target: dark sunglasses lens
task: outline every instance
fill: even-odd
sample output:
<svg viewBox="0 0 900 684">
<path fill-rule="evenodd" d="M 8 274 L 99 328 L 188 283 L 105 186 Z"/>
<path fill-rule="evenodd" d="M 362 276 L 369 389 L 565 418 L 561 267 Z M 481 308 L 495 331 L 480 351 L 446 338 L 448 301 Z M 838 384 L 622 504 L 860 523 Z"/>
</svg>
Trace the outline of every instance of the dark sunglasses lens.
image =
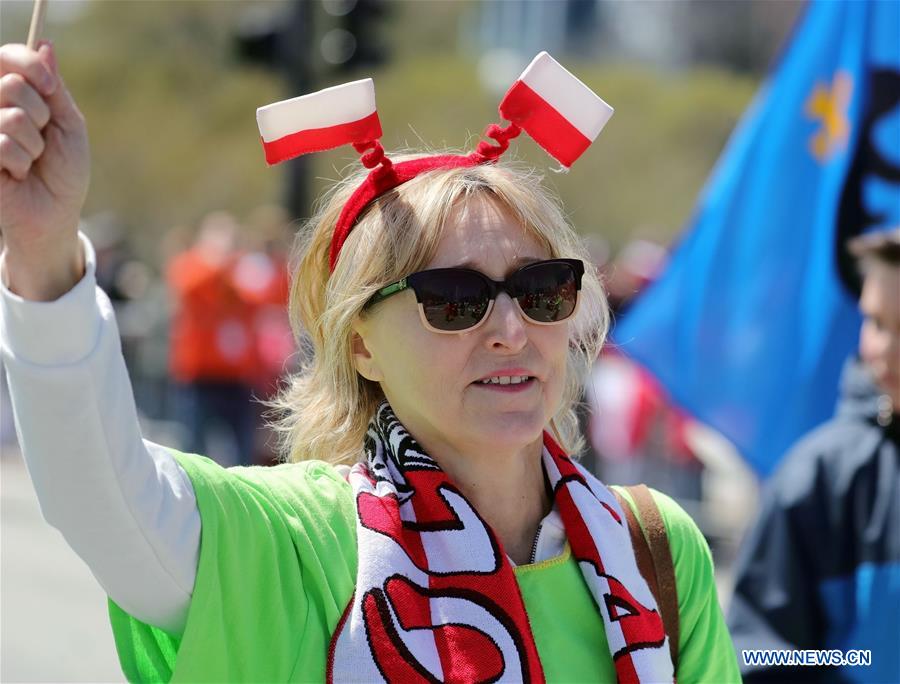
<svg viewBox="0 0 900 684">
<path fill-rule="evenodd" d="M 423 307 L 426 320 L 436 329 L 447 331 L 460 331 L 474 326 L 483 318 L 488 308 L 490 295 L 487 283 L 475 273 L 439 269 L 431 271 L 422 272 L 414 285 L 419 300 Z"/>
<path fill-rule="evenodd" d="M 524 314 L 536 322 L 547 323 L 561 321 L 571 316 L 576 306 L 578 293 L 578 281 L 574 268 L 566 263 L 552 262 L 537 264 L 523 268 L 517 274 L 513 285 L 517 300 Z"/>
</svg>

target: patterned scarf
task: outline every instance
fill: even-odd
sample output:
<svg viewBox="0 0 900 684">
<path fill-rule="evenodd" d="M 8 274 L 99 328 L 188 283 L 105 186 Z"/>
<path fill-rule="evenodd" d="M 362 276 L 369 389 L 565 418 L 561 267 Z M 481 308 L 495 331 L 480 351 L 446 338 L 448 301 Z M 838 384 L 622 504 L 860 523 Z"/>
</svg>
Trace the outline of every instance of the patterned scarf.
<svg viewBox="0 0 900 684">
<path fill-rule="evenodd" d="M 494 533 L 436 463 L 419 446 L 399 422 L 386 402 L 374 415 L 365 440 L 366 462 L 353 467 L 349 477 L 357 506 L 358 560 L 356 591 L 333 635 L 326 674 L 329 682 L 544 682 L 543 670 L 512 566 Z M 637 569 L 623 513 L 612 493 L 582 467 L 570 460 L 545 432 L 542 461 L 564 524 L 571 549 L 603 620 L 619 682 L 673 681 L 673 670 L 663 625 L 651 592 Z"/>
</svg>

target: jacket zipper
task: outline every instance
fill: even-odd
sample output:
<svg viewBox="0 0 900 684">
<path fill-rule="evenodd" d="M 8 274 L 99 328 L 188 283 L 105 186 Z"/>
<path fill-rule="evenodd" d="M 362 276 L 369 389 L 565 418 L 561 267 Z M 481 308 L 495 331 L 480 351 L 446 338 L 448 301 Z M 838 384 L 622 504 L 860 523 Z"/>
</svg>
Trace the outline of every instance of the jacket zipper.
<svg viewBox="0 0 900 684">
<path fill-rule="evenodd" d="M 531 552 L 529 564 L 532 564 L 536 562 L 536 556 L 539 538 L 542 527 L 542 523 L 540 523 L 537 529 L 534 540 Z"/>
</svg>

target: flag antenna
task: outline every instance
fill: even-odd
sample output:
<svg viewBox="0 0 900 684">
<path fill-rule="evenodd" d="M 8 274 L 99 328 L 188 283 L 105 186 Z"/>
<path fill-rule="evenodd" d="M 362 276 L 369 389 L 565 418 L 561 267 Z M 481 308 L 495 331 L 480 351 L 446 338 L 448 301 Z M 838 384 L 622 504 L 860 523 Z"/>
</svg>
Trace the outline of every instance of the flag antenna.
<svg viewBox="0 0 900 684">
<path fill-rule="evenodd" d="M 33 10 L 29 32 L 27 40 L 27 47 L 33 50 L 36 49 L 38 41 L 42 32 L 47 1 L 45 0 L 35 0 Z"/>
</svg>

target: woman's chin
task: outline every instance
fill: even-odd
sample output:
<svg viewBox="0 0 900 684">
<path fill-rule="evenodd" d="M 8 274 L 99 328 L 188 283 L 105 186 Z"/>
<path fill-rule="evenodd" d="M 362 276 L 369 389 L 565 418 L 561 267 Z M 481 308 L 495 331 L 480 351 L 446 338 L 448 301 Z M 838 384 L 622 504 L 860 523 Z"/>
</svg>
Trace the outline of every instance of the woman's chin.
<svg viewBox="0 0 900 684">
<path fill-rule="evenodd" d="M 493 450 L 502 450 L 523 448 L 541 438 L 546 422 L 542 411 L 524 411 L 522 412 L 507 412 L 492 414 L 481 414 L 471 426 L 473 435 L 476 441 Z"/>
</svg>

